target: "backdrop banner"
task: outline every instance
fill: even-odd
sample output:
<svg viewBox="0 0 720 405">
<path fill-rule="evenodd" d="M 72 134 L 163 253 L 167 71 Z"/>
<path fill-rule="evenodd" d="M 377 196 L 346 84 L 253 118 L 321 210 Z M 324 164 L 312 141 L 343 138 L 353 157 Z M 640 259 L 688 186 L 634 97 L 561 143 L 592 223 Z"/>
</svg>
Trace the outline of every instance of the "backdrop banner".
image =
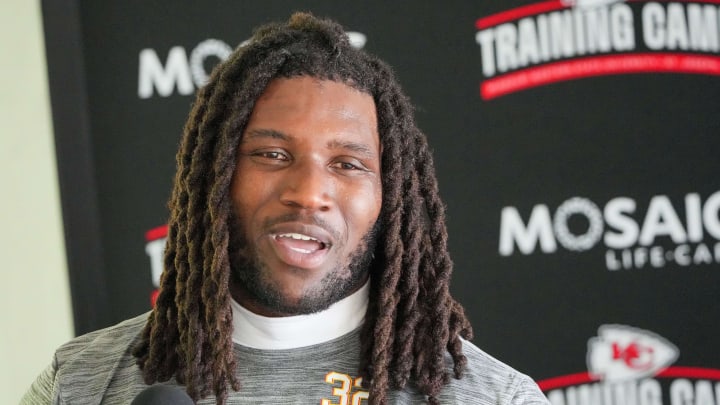
<svg viewBox="0 0 720 405">
<path fill-rule="evenodd" d="M 43 1 L 51 93 L 71 281 L 77 333 L 87 332 L 147 311 L 160 274 L 168 200 L 175 169 L 174 155 L 195 93 L 217 63 L 251 35 L 253 28 L 265 22 L 284 20 L 296 9 L 334 18 L 347 27 L 353 44 L 381 57 L 392 66 L 417 109 L 416 116 L 433 149 L 442 195 L 447 205 L 450 249 L 455 265 L 452 289 L 474 323 L 476 345 L 536 379 L 554 405 L 716 405 L 720 404 L 720 328 L 715 323 L 720 317 L 720 143 L 720 0 L 659 2 L 637 0 L 457 1 L 447 3 L 365 1 L 179 2 L 166 0 L 150 2 Z"/>
</svg>

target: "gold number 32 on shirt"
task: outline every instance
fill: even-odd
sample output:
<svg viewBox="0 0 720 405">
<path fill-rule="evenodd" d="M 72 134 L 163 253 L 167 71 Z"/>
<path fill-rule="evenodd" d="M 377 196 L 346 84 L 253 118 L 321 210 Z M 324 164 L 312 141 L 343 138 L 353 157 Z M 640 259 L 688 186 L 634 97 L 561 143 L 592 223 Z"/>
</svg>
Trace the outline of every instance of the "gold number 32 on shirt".
<svg viewBox="0 0 720 405">
<path fill-rule="evenodd" d="M 360 405 L 367 402 L 362 400 L 367 400 L 369 395 L 368 391 L 362 389 L 362 377 L 354 379 L 348 375 L 336 372 L 329 372 L 325 378 L 325 382 L 329 384 L 341 384 L 333 388 L 332 395 L 338 397 L 339 402 L 333 402 L 329 399 L 322 399 L 319 405 Z"/>
</svg>

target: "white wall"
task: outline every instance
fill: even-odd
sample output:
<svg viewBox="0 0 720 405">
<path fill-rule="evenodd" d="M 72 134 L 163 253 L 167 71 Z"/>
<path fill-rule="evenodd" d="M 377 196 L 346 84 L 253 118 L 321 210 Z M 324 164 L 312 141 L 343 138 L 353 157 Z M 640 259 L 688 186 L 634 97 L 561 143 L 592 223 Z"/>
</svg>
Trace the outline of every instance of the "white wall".
<svg viewBox="0 0 720 405">
<path fill-rule="evenodd" d="M 72 337 L 73 331 L 59 195 L 48 90 L 40 1 L 16 0 L 3 0 L 0 4 L 0 258 L 0 389 L 3 403 L 12 404 L 17 403 L 34 378 L 50 361 L 55 348 Z"/>
</svg>

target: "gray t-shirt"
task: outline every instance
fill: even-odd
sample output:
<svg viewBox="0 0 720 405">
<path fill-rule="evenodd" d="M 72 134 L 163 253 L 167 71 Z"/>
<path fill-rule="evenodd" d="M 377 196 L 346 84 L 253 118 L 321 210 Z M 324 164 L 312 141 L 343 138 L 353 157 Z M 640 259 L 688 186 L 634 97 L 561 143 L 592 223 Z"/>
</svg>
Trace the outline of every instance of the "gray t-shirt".
<svg viewBox="0 0 720 405">
<path fill-rule="evenodd" d="M 359 330 L 330 341 L 307 347 L 282 350 L 262 350 L 236 345 L 237 371 L 242 386 L 240 392 L 231 391 L 227 404 L 367 404 L 367 392 L 356 377 L 359 361 Z M 22 400 L 20 404 L 129 404 L 146 386 L 131 351 L 147 318 L 147 314 L 123 322 L 115 326 L 78 337 L 58 349 L 51 365 L 38 377 Z M 463 379 L 452 379 L 438 397 L 442 404 L 477 404 L 490 405 L 549 404 L 532 379 L 493 358 L 468 342 L 463 342 L 463 349 L 469 363 Z M 410 385 L 402 391 L 394 391 L 389 394 L 389 404 L 426 404 L 425 398 Z M 200 400 L 198 404 L 215 404 L 213 397 Z M 176 385 L 173 379 L 165 384 Z"/>
</svg>

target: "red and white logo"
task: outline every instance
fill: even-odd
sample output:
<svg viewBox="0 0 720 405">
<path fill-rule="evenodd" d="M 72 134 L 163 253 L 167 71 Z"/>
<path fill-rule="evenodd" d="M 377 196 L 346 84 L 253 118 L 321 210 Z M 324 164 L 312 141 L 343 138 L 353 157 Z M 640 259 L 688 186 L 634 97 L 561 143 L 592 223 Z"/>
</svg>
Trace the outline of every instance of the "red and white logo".
<svg viewBox="0 0 720 405">
<path fill-rule="evenodd" d="M 648 331 L 621 325 L 604 325 L 599 328 L 598 336 L 589 340 L 587 358 L 588 371 L 592 377 L 607 381 L 621 381 L 655 375 L 669 366 L 678 358 L 679 350 L 671 343 L 658 335 Z"/>
<path fill-rule="evenodd" d="M 158 293 L 158 288 L 160 284 L 160 280 L 163 269 L 163 257 L 166 244 L 168 229 L 167 225 L 163 225 L 146 231 L 145 237 L 146 241 L 145 251 L 150 259 L 152 284 L 154 288 L 150 295 L 150 303 L 154 308 Z"/>
<path fill-rule="evenodd" d="M 552 405 L 720 405 L 720 369 L 712 368 L 680 366 L 672 364 L 679 358 L 679 349 L 664 338 L 650 331 L 624 325 L 608 324 L 599 327 L 598 336 L 588 339 L 587 364 L 589 370 L 540 380 L 536 383 L 545 394 Z"/>
</svg>

